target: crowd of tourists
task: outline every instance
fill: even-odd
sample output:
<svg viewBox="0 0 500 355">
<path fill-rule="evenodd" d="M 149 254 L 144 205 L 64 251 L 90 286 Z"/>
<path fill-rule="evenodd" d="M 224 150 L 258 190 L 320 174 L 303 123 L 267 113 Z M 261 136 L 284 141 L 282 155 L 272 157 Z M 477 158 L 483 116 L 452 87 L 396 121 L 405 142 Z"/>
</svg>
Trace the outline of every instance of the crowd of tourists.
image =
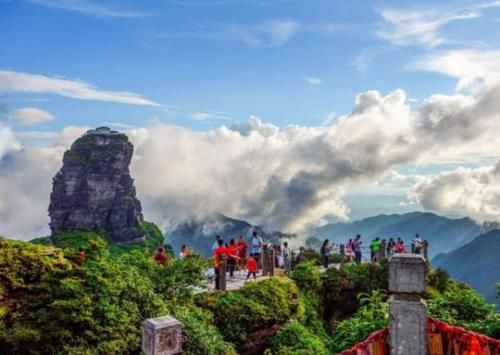
<svg viewBox="0 0 500 355">
<path fill-rule="evenodd" d="M 292 258 L 295 263 L 300 263 L 307 260 L 305 247 L 299 247 L 298 253 L 294 256 L 291 249 L 286 241 L 279 245 L 266 244 L 258 232 L 254 231 L 249 241 L 243 236 L 225 241 L 222 236 L 217 235 L 212 245 L 213 260 L 214 264 L 215 285 L 216 289 L 220 289 L 220 268 L 222 259 L 226 259 L 226 271 L 229 277 L 233 279 L 235 271 L 246 274 L 246 281 L 251 277 L 255 280 L 259 271 L 263 265 L 263 254 L 265 248 L 273 251 L 274 259 L 274 267 L 283 269 L 288 274 L 291 270 Z M 344 244 L 334 244 L 326 238 L 319 249 L 322 260 L 322 266 L 327 269 L 330 265 L 330 258 L 333 253 L 339 254 L 346 261 L 361 264 L 363 255 L 363 243 L 362 238 L 359 234 L 349 240 Z M 410 252 L 401 238 L 383 238 L 375 237 L 368 246 L 370 252 L 369 257 L 370 262 L 376 263 L 397 253 L 405 253 Z M 410 246 L 411 253 L 422 254 L 426 260 L 429 242 L 416 235 Z M 154 260 L 160 264 L 168 263 L 169 257 L 160 246 L 154 256 Z M 179 254 L 179 258 L 185 258 L 193 253 L 188 246 L 182 245 Z"/>
<path fill-rule="evenodd" d="M 262 237 L 255 230 L 248 242 L 244 236 L 240 236 L 237 240 L 232 238 L 226 243 L 222 237 L 218 235 L 212 246 L 213 257 L 214 261 L 215 285 L 216 290 L 220 288 L 220 267 L 222 259 L 226 259 L 227 270 L 229 278 L 233 278 L 235 271 L 243 272 L 247 273 L 246 277 L 247 281 L 250 277 L 257 278 L 257 274 L 262 267 L 264 261 L 263 258 L 264 248 L 266 247 L 274 251 L 275 259 L 275 267 L 281 267 L 288 271 L 291 269 L 291 252 L 287 242 L 280 245 L 265 244 Z"/>
</svg>

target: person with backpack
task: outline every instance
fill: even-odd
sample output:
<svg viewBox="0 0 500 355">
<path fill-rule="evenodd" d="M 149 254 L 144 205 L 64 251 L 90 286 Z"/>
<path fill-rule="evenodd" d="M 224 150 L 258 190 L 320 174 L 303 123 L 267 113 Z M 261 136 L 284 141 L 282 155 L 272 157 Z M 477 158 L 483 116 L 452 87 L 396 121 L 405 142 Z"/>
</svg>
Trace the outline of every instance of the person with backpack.
<svg viewBox="0 0 500 355">
<path fill-rule="evenodd" d="M 325 269 L 327 269 L 329 265 L 329 259 L 332 247 L 328 239 L 325 239 L 322 246 L 320 250 L 320 252 L 323 257 L 323 265 Z"/>
</svg>

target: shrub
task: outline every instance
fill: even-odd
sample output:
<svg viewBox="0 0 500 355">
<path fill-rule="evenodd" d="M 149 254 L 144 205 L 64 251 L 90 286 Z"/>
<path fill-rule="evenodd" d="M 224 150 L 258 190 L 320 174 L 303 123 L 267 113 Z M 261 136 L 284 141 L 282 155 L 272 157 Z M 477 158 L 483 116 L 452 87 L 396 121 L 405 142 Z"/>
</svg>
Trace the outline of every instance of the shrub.
<svg viewBox="0 0 500 355">
<path fill-rule="evenodd" d="M 444 292 L 447 288 L 449 283 L 450 278 L 448 273 L 445 269 L 439 268 L 435 269 L 432 269 L 426 274 L 427 278 L 427 282 L 428 286 L 433 288 L 440 292 Z"/>
<path fill-rule="evenodd" d="M 299 322 L 292 322 L 279 331 L 270 341 L 270 349 L 273 354 L 296 354 L 307 355 L 305 354 L 316 355 L 327 354 L 329 353 L 321 339 Z"/>
<path fill-rule="evenodd" d="M 250 334 L 258 330 L 269 328 L 277 324 L 283 324 L 291 318 L 296 316 L 298 311 L 298 290 L 294 283 L 288 280 L 280 278 L 272 278 L 257 282 L 252 282 L 247 284 L 241 289 L 237 291 L 198 295 L 196 302 L 199 306 L 208 310 L 213 313 L 215 322 L 226 340 L 239 345 L 244 344 Z"/>
<path fill-rule="evenodd" d="M 389 324 L 389 307 L 387 301 L 387 297 L 384 292 L 376 291 L 372 291 L 371 294 L 360 294 L 359 298 L 361 306 L 354 316 L 339 322 L 335 321 L 332 323 L 333 335 L 331 342 L 331 347 L 334 352 L 340 352 L 351 347 L 355 344 L 365 339 L 369 334 L 382 328 Z"/>
<path fill-rule="evenodd" d="M 322 298 L 323 307 L 324 307 L 323 315 L 325 322 L 330 323 L 332 319 L 341 319 L 350 316 L 356 312 L 360 305 L 358 295 L 361 293 L 370 293 L 375 290 L 388 290 L 388 264 L 385 259 L 379 264 L 345 264 L 342 268 L 338 270 L 334 268 L 329 269 L 324 275 Z"/>
<path fill-rule="evenodd" d="M 495 305 L 488 304 L 485 299 L 473 290 L 468 288 L 463 287 L 448 291 L 433 299 L 428 300 L 429 314 L 434 317 L 453 325 L 459 326 L 494 337 L 500 337 L 500 314 L 496 312 Z"/>
</svg>

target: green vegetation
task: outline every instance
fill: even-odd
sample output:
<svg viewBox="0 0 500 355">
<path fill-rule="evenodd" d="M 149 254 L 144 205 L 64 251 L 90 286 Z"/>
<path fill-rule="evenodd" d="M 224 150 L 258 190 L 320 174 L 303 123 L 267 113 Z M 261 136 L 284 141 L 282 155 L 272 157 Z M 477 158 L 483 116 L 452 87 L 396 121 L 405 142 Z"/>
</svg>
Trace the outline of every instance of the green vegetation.
<svg viewBox="0 0 500 355">
<path fill-rule="evenodd" d="M 140 344 L 140 325 L 144 319 L 171 314 L 186 322 L 185 334 L 190 339 L 186 346 L 189 353 L 200 353 L 198 349 L 206 349 L 202 353 L 213 353 L 230 354 L 234 352 L 231 345 L 224 342 L 216 327 L 212 323 L 212 315 L 194 305 L 192 290 L 194 286 L 200 286 L 206 261 L 193 257 L 180 260 L 172 260 L 164 266 L 157 265 L 152 259 L 150 254 L 138 249 L 123 253 L 112 253 L 105 240 L 91 232 L 61 238 L 66 242 L 63 249 L 9 240 L 2 241 L 0 251 L 0 353 L 73 354 L 117 354 L 138 352 Z M 80 246 L 86 250 L 86 259 L 82 261 L 77 257 L 77 250 Z"/>
<path fill-rule="evenodd" d="M 263 281 L 248 283 L 241 290 L 230 292 L 223 292 L 215 294 L 201 293 L 196 301 L 199 306 L 213 312 L 215 322 L 225 339 L 239 346 L 244 344 L 251 333 L 263 329 L 269 328 L 277 324 L 284 324 L 290 319 L 296 317 L 298 310 L 298 290 L 294 283 L 284 278 L 272 278 Z"/>
<path fill-rule="evenodd" d="M 286 355 L 284 354 L 317 355 L 329 354 L 322 340 L 318 337 L 305 326 L 298 322 L 293 322 L 288 324 L 273 337 L 270 342 L 270 349 L 273 354 Z"/>
<path fill-rule="evenodd" d="M 107 354 L 140 353 L 140 325 L 144 319 L 169 314 L 183 322 L 186 341 L 184 347 L 186 354 L 235 354 L 249 344 L 258 346 L 268 354 L 331 354 L 350 347 L 370 334 L 388 324 L 388 305 L 387 294 L 388 264 L 344 264 L 340 270 L 330 269 L 322 275 L 316 266 L 315 258 L 295 266 L 290 279 L 277 277 L 247 284 L 239 291 L 194 294 L 193 290 L 202 287 L 204 270 L 209 266 L 208 261 L 195 256 L 180 260 L 172 258 L 164 265 L 157 265 L 152 258 L 154 250 L 162 241 L 161 232 L 152 224 L 142 224 L 149 236 L 144 242 L 115 246 L 96 233 L 86 232 L 63 233 L 57 236 L 57 246 L 48 245 L 47 239 L 29 243 L 0 239 L 0 353 L 53 354 Z M 445 270 L 429 269 L 427 273 L 427 301 L 431 315 L 446 322 L 500 338 L 500 314 L 471 288 L 451 280 Z M 86 258 L 82 261 L 77 253 L 80 246 L 86 251 Z"/>
</svg>

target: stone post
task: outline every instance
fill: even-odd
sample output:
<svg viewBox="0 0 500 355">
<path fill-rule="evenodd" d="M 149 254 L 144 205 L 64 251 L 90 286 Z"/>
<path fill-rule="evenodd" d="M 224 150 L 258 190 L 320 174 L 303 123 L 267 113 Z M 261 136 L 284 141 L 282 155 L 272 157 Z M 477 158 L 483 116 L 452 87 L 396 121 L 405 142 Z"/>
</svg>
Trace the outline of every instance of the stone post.
<svg viewBox="0 0 500 355">
<path fill-rule="evenodd" d="M 427 355 L 427 335 L 426 331 L 427 315 L 427 308 L 421 296 L 425 290 L 425 262 L 422 256 L 413 254 L 396 254 L 390 259 L 389 270 L 389 292 L 391 293 L 390 306 L 390 328 L 389 326 L 391 355 Z"/>
<path fill-rule="evenodd" d="M 167 355 L 182 354 L 182 345 L 183 341 L 182 330 L 183 324 L 174 318 L 168 316 L 150 319 L 143 322 L 142 327 L 142 349 L 146 355 Z"/>
<path fill-rule="evenodd" d="M 259 267 L 261 268 L 262 272 L 262 276 L 265 276 L 267 273 L 267 255 L 268 249 L 267 245 L 263 245 L 262 250 L 262 251 L 259 263 L 260 263 Z"/>
<path fill-rule="evenodd" d="M 226 255 L 222 255 L 219 264 L 219 289 L 222 290 L 226 290 L 226 289 L 227 281 L 226 283 L 227 277 L 226 273 L 227 265 L 227 257 Z"/>
<path fill-rule="evenodd" d="M 269 250 L 268 263 L 268 276 L 274 276 L 275 260 L 275 252 L 274 248 L 272 248 Z"/>
</svg>

